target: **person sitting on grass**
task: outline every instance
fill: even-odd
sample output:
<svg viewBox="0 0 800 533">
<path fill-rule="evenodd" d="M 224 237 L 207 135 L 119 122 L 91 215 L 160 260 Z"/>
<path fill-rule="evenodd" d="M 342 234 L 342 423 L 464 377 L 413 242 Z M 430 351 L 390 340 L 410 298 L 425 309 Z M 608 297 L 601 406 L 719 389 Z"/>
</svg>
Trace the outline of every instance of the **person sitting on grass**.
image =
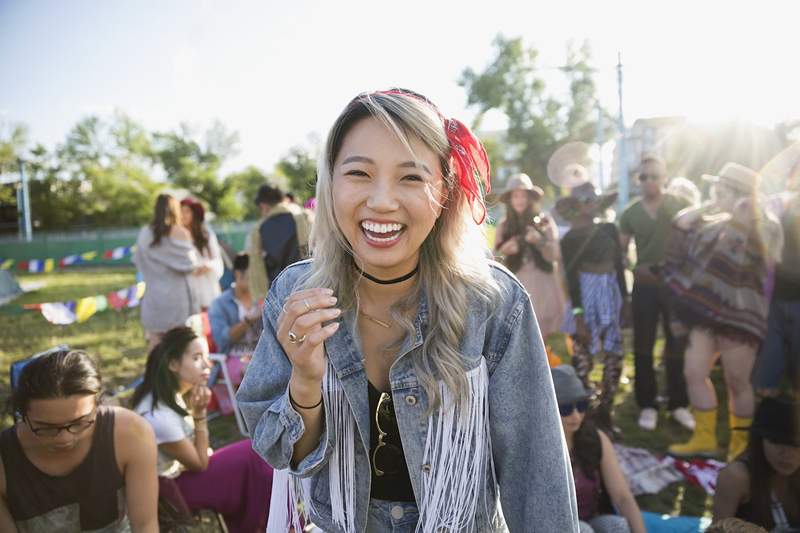
<svg viewBox="0 0 800 533">
<path fill-rule="evenodd" d="M 185 503 L 190 510 L 210 509 L 223 515 L 228 528 L 233 533 L 251 533 L 265 530 L 272 482 L 272 469 L 252 451 L 250 440 L 244 440 L 224 447 L 211 454 L 206 409 L 210 395 L 207 383 L 210 373 L 207 343 L 189 327 L 179 327 L 166 332 L 161 341 L 149 354 L 143 382 L 136 388 L 131 402 L 135 411 L 141 414 L 153 427 L 158 445 L 158 475 L 174 480 Z"/>
<path fill-rule="evenodd" d="M 98 402 L 102 395 L 101 375 L 94 361 L 85 352 L 61 350 L 34 358 L 24 367 L 9 400 L 17 422 L 0 433 L 0 532 L 41 532 L 86 531 L 153 533 L 158 532 L 157 507 L 156 445 L 151 428 L 141 417 L 123 408 L 103 406 Z"/>
<path fill-rule="evenodd" d="M 238 254 L 234 260 L 233 268 L 235 283 L 212 302 L 209 314 L 212 336 L 219 352 L 228 354 L 243 355 L 250 355 L 254 350 L 263 329 L 263 323 L 261 317 L 261 307 L 250 292 L 248 272 L 250 262 L 248 254 Z"/>
<path fill-rule="evenodd" d="M 718 477 L 713 507 L 714 520 L 737 517 L 762 526 L 771 531 L 800 531 L 800 424 L 797 419 L 800 414 L 797 403 L 775 398 L 765 398 L 758 406 L 752 426 L 746 451 L 722 470 Z"/>
<path fill-rule="evenodd" d="M 609 437 L 597 428 L 591 416 L 585 414 L 589 404 L 589 395 L 571 365 L 559 365 L 551 370 L 565 437 L 571 460 L 581 528 L 581 533 L 645 533 L 645 528 L 642 516 L 619 464 Z M 612 503 L 621 514 L 603 514 L 601 507 L 603 493 L 608 495 Z"/>
</svg>

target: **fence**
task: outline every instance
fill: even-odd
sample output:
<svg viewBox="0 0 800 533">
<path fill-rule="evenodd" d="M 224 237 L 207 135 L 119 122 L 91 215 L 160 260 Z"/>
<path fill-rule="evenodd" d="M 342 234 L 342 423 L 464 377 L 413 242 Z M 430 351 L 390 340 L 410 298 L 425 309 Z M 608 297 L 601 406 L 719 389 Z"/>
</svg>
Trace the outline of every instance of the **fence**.
<svg viewBox="0 0 800 533">
<path fill-rule="evenodd" d="M 113 228 L 82 231 L 35 233 L 32 241 L 26 242 L 14 237 L 0 237 L 0 260 L 12 259 L 16 262 L 37 259 L 54 259 L 57 263 L 62 257 L 87 252 L 98 252 L 99 256 L 96 260 L 91 261 L 91 265 L 105 265 L 120 264 L 119 260 L 106 259 L 102 257 L 103 252 L 119 247 L 133 246 L 140 228 Z M 221 222 L 210 225 L 219 238 L 240 252 L 244 249 L 246 237 L 255 221 L 231 223 Z"/>
</svg>

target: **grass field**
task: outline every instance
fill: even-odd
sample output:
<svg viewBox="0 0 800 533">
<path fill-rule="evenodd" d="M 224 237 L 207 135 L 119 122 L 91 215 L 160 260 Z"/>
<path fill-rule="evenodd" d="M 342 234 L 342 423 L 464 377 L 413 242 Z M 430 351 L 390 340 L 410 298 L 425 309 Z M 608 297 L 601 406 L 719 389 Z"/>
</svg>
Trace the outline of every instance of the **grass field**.
<svg viewBox="0 0 800 533">
<path fill-rule="evenodd" d="M 142 373 L 146 356 L 144 336 L 138 319 L 139 309 L 127 309 L 120 311 L 108 310 L 97 314 L 84 323 L 65 326 L 58 326 L 48 323 L 38 312 L 28 311 L 16 316 L 0 315 L 0 368 L 7 369 L 13 361 L 61 343 L 86 350 L 100 359 L 104 376 L 110 391 L 126 385 Z M 44 275 L 18 275 L 19 281 L 42 281 L 46 287 L 18 298 L 12 304 L 21 304 L 60 301 L 101 294 L 130 285 L 134 282 L 135 274 L 131 268 L 113 269 L 78 270 Z M 687 439 L 690 433 L 661 414 L 657 431 L 649 432 L 639 429 L 636 423 L 638 412 L 632 393 L 633 363 L 629 352 L 626 357 L 623 380 L 617 400 L 615 421 L 622 430 L 622 442 L 627 445 L 646 448 L 657 453 L 664 453 L 669 444 Z M 656 495 L 638 497 L 641 509 L 660 513 L 701 516 L 709 513 L 711 503 L 701 488 L 684 483 L 676 483 Z M 212 445 L 216 447 L 240 438 L 232 417 L 220 417 L 211 422 Z M 9 391 L 8 372 L 4 370 L 0 374 L 0 397 L 7 398 Z M 721 445 L 727 444 L 727 429 L 720 423 L 719 436 Z M 556 339 L 553 346 L 559 355 L 564 355 L 563 340 Z M 7 426 L 11 419 L 6 415 L 0 426 Z M 715 384 L 721 381 L 718 369 L 714 376 Z M 723 406 L 724 393 L 718 389 Z M 725 420 L 727 415 L 723 411 L 719 420 Z M 659 369 L 659 379 L 663 379 L 663 370 Z"/>
</svg>

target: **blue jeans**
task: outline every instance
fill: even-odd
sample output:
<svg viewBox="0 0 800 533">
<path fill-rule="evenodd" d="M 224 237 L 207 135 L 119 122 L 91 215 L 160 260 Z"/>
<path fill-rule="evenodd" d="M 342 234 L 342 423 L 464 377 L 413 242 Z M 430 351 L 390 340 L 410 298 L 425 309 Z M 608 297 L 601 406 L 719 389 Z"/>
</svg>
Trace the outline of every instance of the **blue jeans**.
<svg viewBox="0 0 800 533">
<path fill-rule="evenodd" d="M 371 533 L 413 533 L 417 525 L 419 515 L 416 503 L 410 502 L 393 502 L 381 500 L 370 499 L 368 511 L 367 530 Z"/>
<path fill-rule="evenodd" d="M 800 390 L 800 302 L 785 300 L 774 297 L 769 309 L 768 329 L 752 373 L 751 382 L 755 388 L 763 388 L 776 389 L 780 387 L 783 377 L 788 376 L 794 389 Z"/>
</svg>

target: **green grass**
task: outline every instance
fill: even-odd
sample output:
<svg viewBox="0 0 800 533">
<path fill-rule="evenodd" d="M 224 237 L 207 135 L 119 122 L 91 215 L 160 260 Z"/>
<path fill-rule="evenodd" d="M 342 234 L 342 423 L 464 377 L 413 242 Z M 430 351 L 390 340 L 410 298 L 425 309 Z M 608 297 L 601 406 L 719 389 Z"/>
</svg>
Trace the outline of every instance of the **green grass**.
<svg viewBox="0 0 800 533">
<path fill-rule="evenodd" d="M 99 359 L 107 387 L 112 390 L 129 383 L 143 372 L 146 346 L 137 308 L 118 311 L 111 309 L 97 314 L 84 323 L 62 326 L 50 324 L 37 311 L 28 311 L 16 316 L 0 315 L 0 397 L 7 398 L 9 391 L 7 370 L 12 362 L 61 343 L 88 351 Z M 86 269 L 42 275 L 19 275 L 19 281 L 42 281 L 47 285 L 40 290 L 26 294 L 14 301 L 11 305 L 67 300 L 104 293 L 133 284 L 135 274 L 132 269 L 118 268 Z M 645 448 L 663 454 L 671 443 L 688 440 L 689 432 L 667 417 L 662 409 L 658 428 L 655 432 L 642 431 L 637 424 L 638 410 L 632 394 L 633 366 L 632 354 L 628 350 L 624 365 L 623 379 L 617 399 L 615 421 L 622 431 L 621 441 L 625 445 Z M 659 513 L 701 516 L 709 515 L 711 502 L 702 489 L 685 483 L 671 484 L 659 494 L 637 497 L 641 509 Z M 210 423 L 212 446 L 217 447 L 241 438 L 232 416 L 218 417 Z M 725 399 L 719 369 L 712 376 L 717 385 L 722 409 L 720 420 L 726 420 Z M 554 350 L 568 363 L 563 336 L 558 335 L 550 340 Z M 718 425 L 718 435 L 721 446 L 727 445 L 727 423 Z M 659 369 L 660 391 L 665 390 L 663 369 Z M 592 378 L 599 381 L 602 366 L 597 365 Z M 7 417 L 0 422 L 0 427 L 8 425 L 11 419 Z M 662 348 L 659 344 L 656 348 L 657 360 Z M 626 333 L 626 346 L 630 347 L 630 338 Z"/>
</svg>

